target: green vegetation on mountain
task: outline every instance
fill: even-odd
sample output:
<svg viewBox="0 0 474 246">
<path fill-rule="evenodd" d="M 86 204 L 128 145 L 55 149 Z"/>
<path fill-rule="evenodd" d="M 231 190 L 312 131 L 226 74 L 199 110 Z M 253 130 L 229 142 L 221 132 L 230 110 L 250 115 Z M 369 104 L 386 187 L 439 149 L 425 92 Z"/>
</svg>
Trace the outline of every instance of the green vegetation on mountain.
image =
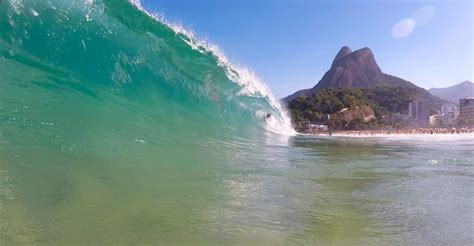
<svg viewBox="0 0 474 246">
<path fill-rule="evenodd" d="M 290 110 L 293 121 L 297 128 L 303 128 L 309 122 L 319 122 L 328 124 L 332 129 L 358 129 L 362 125 L 372 120 L 375 116 L 374 109 L 376 106 L 373 101 L 367 98 L 362 90 L 350 88 L 330 88 L 321 90 L 317 93 L 309 97 L 299 97 L 289 102 L 288 106 Z"/>
<path fill-rule="evenodd" d="M 304 96 L 299 97 L 289 102 L 288 104 L 294 124 L 300 127 L 310 122 L 318 122 L 327 124 L 334 129 L 364 129 L 368 127 L 381 127 L 391 124 L 382 120 L 382 116 L 397 113 L 407 113 L 409 102 L 422 98 L 419 90 L 414 90 L 413 88 L 401 86 L 402 87 L 378 87 L 361 89 L 351 88 L 330 88 L 324 89 L 308 97 Z"/>
<path fill-rule="evenodd" d="M 384 89 L 385 90 L 390 90 L 397 91 L 397 93 L 404 93 L 407 95 L 401 96 L 392 95 L 397 98 L 401 97 L 410 99 L 404 106 L 405 110 L 391 111 L 394 112 L 398 112 L 403 113 L 407 111 L 409 102 L 415 100 L 420 100 L 427 101 L 430 105 L 430 107 L 433 112 L 440 109 L 443 104 L 447 102 L 447 101 L 431 94 L 430 92 L 422 88 L 417 86 L 411 82 L 395 76 L 387 74 L 384 74 L 385 78 L 384 85 L 377 87 L 371 87 L 377 90 L 381 90 L 382 93 Z"/>
<path fill-rule="evenodd" d="M 373 104 L 363 96 L 363 92 L 357 89 L 343 88 L 331 88 L 327 89 L 324 89 L 309 97 L 301 96 L 289 102 L 289 108 L 296 124 L 307 119 L 312 122 L 323 122 L 326 114 L 333 114 L 346 108 L 354 110 L 361 106 L 373 106 Z"/>
<path fill-rule="evenodd" d="M 381 114 L 401 113 L 408 114 L 408 104 L 412 101 L 416 100 L 420 98 L 420 92 L 412 88 L 406 87 L 374 87 L 376 88 L 365 89 L 361 89 L 364 96 L 373 103 L 374 108 L 377 112 Z"/>
</svg>

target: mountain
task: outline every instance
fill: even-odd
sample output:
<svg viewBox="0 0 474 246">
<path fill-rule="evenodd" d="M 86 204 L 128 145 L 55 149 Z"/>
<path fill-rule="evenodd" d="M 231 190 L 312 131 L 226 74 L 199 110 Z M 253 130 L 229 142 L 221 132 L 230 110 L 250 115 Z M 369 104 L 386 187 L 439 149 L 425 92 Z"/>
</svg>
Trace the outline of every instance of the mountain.
<svg viewBox="0 0 474 246">
<path fill-rule="evenodd" d="M 474 83 L 473 83 L 469 81 L 465 81 L 450 87 L 442 88 L 433 88 L 429 89 L 429 92 L 433 95 L 446 100 L 450 102 L 457 103 L 459 103 L 459 99 L 461 99 L 467 97 L 474 97 Z"/>
<path fill-rule="evenodd" d="M 335 57 L 330 68 L 324 75 L 320 81 L 312 88 L 298 91 L 284 99 L 284 101 L 290 101 L 300 96 L 309 96 L 324 88 L 337 87 L 362 88 L 367 88 L 383 84 L 384 80 L 384 75 L 378 65 L 372 52 L 369 48 L 364 48 L 353 52 L 349 47 L 345 46 L 340 49 L 340 50 Z"/>
<path fill-rule="evenodd" d="M 409 88 L 414 92 L 410 94 L 418 95 L 416 99 L 429 101 L 432 105 L 432 109 L 439 109 L 445 101 L 439 98 L 434 96 L 426 90 L 417 86 L 411 82 L 382 72 L 376 61 L 375 57 L 372 51 L 366 47 L 355 51 L 344 45 L 340 50 L 335 57 L 330 68 L 316 85 L 312 88 L 298 91 L 281 100 L 288 102 L 302 96 L 310 96 L 326 88 L 356 88 L 360 89 L 382 87 L 398 87 Z"/>
</svg>

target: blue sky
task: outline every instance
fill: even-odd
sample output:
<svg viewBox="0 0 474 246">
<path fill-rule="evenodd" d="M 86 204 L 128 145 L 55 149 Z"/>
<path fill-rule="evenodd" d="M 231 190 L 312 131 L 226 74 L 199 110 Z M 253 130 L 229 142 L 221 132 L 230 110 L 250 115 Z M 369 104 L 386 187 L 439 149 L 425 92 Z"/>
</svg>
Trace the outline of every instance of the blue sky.
<svg viewBox="0 0 474 246">
<path fill-rule="evenodd" d="M 474 51 L 473 44 L 474 3 L 470 0 L 456 1 L 410 1 L 406 0 L 394 1 L 352 1 L 254 0 L 142 0 L 142 6 L 160 14 L 170 21 L 177 22 L 193 30 L 199 37 L 219 46 L 233 63 L 245 66 L 254 71 L 272 90 L 277 97 L 283 97 L 300 89 L 313 87 L 328 69 L 335 55 L 342 46 L 347 45 L 354 50 L 365 47 L 371 48 L 382 71 L 411 81 L 424 88 L 445 87 L 467 80 L 474 81 L 473 68 Z"/>
</svg>

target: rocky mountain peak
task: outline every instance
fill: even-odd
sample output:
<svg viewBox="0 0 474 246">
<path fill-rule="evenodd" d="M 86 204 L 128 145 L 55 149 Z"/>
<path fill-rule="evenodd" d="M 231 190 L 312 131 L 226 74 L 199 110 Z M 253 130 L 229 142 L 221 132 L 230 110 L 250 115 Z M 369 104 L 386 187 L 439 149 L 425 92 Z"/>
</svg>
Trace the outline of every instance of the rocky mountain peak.
<svg viewBox="0 0 474 246">
<path fill-rule="evenodd" d="M 369 48 L 364 48 L 348 53 L 351 50 L 347 47 L 343 47 L 338 53 L 332 65 L 330 70 L 327 71 L 323 77 L 315 87 L 316 91 L 324 88 L 333 87 L 344 87 L 367 88 L 381 85 L 384 81 L 384 75 L 378 65 L 372 52 Z"/>
<path fill-rule="evenodd" d="M 338 61 L 350 54 L 352 53 L 352 50 L 347 46 L 345 46 L 341 48 L 335 57 L 332 64 L 331 68 L 333 68 L 337 62 Z"/>
<path fill-rule="evenodd" d="M 344 46 L 339 51 L 335 57 L 330 68 L 313 88 L 298 91 L 284 99 L 284 100 L 288 101 L 303 95 L 308 96 L 317 92 L 322 89 L 334 87 L 363 88 L 370 88 L 384 85 L 386 81 L 385 75 L 381 70 L 376 61 L 372 50 L 366 47 L 355 51 L 352 51 L 348 46 Z"/>
</svg>

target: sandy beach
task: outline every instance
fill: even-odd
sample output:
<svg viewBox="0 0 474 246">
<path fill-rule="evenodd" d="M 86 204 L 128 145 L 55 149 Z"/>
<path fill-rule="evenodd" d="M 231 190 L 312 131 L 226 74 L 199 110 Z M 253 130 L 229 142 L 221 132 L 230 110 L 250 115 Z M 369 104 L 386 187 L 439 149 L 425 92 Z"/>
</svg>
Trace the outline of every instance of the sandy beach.
<svg viewBox="0 0 474 246">
<path fill-rule="evenodd" d="M 426 137 L 431 136 L 470 136 L 474 137 L 474 129 L 470 128 L 431 128 L 418 128 L 420 129 L 402 130 L 377 130 L 369 131 L 371 130 L 353 131 L 314 131 L 310 133 L 301 133 L 307 135 L 328 136 L 341 137 L 364 137 L 362 138 L 371 137 L 409 137 L 422 136 Z"/>
</svg>

